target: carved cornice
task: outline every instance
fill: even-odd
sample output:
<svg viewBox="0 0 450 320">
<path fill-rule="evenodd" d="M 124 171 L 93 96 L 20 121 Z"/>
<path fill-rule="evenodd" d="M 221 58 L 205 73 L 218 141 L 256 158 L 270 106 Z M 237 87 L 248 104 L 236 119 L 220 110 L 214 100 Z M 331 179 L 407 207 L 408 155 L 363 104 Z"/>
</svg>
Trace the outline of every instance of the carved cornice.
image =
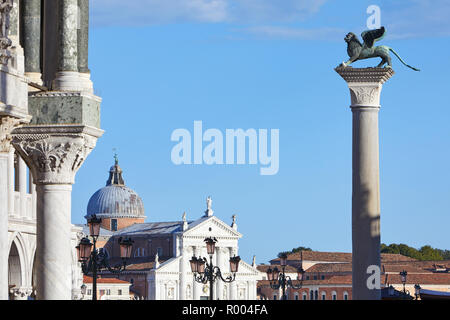
<svg viewBox="0 0 450 320">
<path fill-rule="evenodd" d="M 395 73 L 392 68 L 361 68 L 343 67 L 339 67 L 334 70 L 348 83 L 356 82 L 363 83 L 374 83 L 383 84 L 392 77 Z"/>
<path fill-rule="evenodd" d="M 25 161 L 31 170 L 35 184 L 73 184 L 76 173 L 95 146 L 97 140 L 103 133 L 103 131 L 95 128 L 84 126 L 26 126 L 14 130 L 12 144 Z"/>
<path fill-rule="evenodd" d="M 87 92 L 71 91 L 46 91 L 44 92 L 31 92 L 29 93 L 29 97 L 40 97 L 44 98 L 61 97 L 87 97 L 93 100 L 100 102 L 102 101 L 102 98 L 95 95 Z"/>
</svg>

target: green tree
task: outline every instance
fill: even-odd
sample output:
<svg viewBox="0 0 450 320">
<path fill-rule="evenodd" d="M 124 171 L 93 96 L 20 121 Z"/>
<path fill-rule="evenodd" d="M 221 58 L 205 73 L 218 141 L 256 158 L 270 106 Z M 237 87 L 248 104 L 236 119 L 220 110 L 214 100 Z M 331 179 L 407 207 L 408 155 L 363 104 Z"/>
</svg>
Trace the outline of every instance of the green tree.
<svg viewBox="0 0 450 320">
<path fill-rule="evenodd" d="M 285 251 L 281 252 L 278 254 L 278 258 L 279 258 L 284 254 L 288 255 L 302 251 L 314 251 L 310 248 L 305 247 L 299 246 L 301 247 L 294 248 L 290 251 Z"/>
<path fill-rule="evenodd" d="M 399 254 L 416 259 L 422 261 L 430 260 L 434 260 L 438 261 L 446 259 L 450 259 L 450 250 L 445 250 L 435 249 L 428 245 L 422 247 L 418 250 L 405 244 L 392 244 L 388 245 L 384 244 L 381 244 L 381 253 L 386 253 Z"/>
</svg>

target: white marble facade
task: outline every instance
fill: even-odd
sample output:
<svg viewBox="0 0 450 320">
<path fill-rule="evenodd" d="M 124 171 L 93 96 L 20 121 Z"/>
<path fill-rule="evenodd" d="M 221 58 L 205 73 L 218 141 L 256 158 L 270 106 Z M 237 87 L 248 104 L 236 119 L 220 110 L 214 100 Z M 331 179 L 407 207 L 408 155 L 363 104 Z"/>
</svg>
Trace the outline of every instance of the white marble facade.
<svg viewBox="0 0 450 320">
<path fill-rule="evenodd" d="M 238 255 L 238 242 L 242 235 L 236 230 L 237 226 L 234 222 L 232 227 L 214 216 L 207 216 L 188 224 L 183 232 L 173 233 L 176 256 L 166 261 L 147 273 L 148 290 L 148 300 L 195 300 L 209 299 L 209 284 L 198 283 L 194 280 L 189 261 L 193 255 L 210 258 L 207 254 L 204 240 L 208 237 L 217 237 L 216 252 L 213 258 L 213 264 L 220 267 L 224 278 L 230 276 L 229 269 L 229 262 L 230 256 Z M 227 283 L 217 279 L 214 283 L 214 299 L 223 300 L 256 300 L 257 288 L 257 281 L 261 276 L 259 271 L 254 267 L 241 260 L 235 282 Z"/>
<path fill-rule="evenodd" d="M 63 53 L 79 42 L 81 48 L 86 48 L 83 56 L 87 56 L 87 40 L 67 39 L 70 32 L 78 27 L 72 24 L 62 30 L 58 36 L 57 29 L 50 26 L 58 20 L 62 24 L 66 23 L 67 17 L 76 13 L 78 5 L 88 17 L 88 0 L 29 0 L 21 2 L 17 0 L 0 0 L 0 189 L 0 300 L 37 298 L 53 300 L 66 299 L 78 299 L 83 281 L 75 250 L 78 240 L 77 236 L 81 230 L 70 223 L 71 211 L 71 192 L 75 174 L 95 144 L 102 131 L 87 124 L 75 122 L 65 123 L 60 119 L 50 123 L 32 111 L 29 93 L 39 91 L 45 92 L 52 91 L 50 82 L 55 76 L 56 71 L 66 71 L 66 57 Z M 64 87 L 64 90 L 92 92 L 79 84 L 74 88 Z M 88 75 L 84 74 L 79 76 L 81 84 Z M 41 15 L 42 9 L 46 11 L 45 20 Z M 41 30 L 41 21 L 48 27 Z M 88 23 L 83 28 L 87 33 Z M 62 10 L 55 8 L 56 3 Z M 60 42 L 54 41 L 59 36 Z M 43 83 L 44 75 L 47 81 Z"/>
</svg>

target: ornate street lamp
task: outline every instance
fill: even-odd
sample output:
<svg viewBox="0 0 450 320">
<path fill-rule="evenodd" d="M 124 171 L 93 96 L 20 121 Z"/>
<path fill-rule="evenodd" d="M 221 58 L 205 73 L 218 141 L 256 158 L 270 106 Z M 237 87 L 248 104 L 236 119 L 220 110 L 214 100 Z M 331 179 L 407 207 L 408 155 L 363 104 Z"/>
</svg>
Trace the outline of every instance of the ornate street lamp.
<svg viewBox="0 0 450 320">
<path fill-rule="evenodd" d="M 217 242 L 217 238 L 209 238 L 205 239 L 207 250 L 210 260 L 209 264 L 206 258 L 198 257 L 193 256 L 191 260 L 190 259 L 191 270 L 194 276 L 194 280 L 199 283 L 205 284 L 209 282 L 210 290 L 210 300 L 213 300 L 213 285 L 215 281 L 219 279 L 227 283 L 235 281 L 239 266 L 240 260 L 241 260 L 239 256 L 230 257 L 229 264 L 230 262 L 230 272 L 233 274 L 224 279 L 221 270 L 218 266 L 214 266 L 213 263 L 212 258 L 215 252 L 215 246 Z"/>
<path fill-rule="evenodd" d="M 401 279 L 403 286 L 403 297 L 404 299 L 411 298 L 410 293 L 406 288 L 407 276 L 407 272 L 406 270 L 402 270 L 404 271 L 400 272 Z"/>
<path fill-rule="evenodd" d="M 407 272 L 406 270 L 402 270 L 404 271 L 400 272 L 401 279 L 403 286 L 403 292 L 406 293 L 405 287 L 407 280 Z"/>
<path fill-rule="evenodd" d="M 92 300 L 97 300 L 97 273 L 103 269 L 106 269 L 113 273 L 117 274 L 125 270 L 127 261 L 131 256 L 133 240 L 120 237 L 118 240 L 120 248 L 120 256 L 122 260 L 122 264 L 111 267 L 109 263 L 109 259 L 104 249 L 96 249 L 96 243 L 100 233 L 101 219 L 99 219 L 94 215 L 88 222 L 91 237 L 93 238 L 93 245 L 88 237 L 82 238 L 77 248 L 78 261 L 81 263 L 83 274 L 87 275 L 92 272 L 93 284 L 92 292 L 93 290 Z"/>
<path fill-rule="evenodd" d="M 287 264 L 287 255 L 283 253 L 280 257 L 280 264 L 282 268 L 281 273 L 277 267 L 273 269 L 269 268 L 267 271 L 267 277 L 270 283 L 270 287 L 275 290 L 282 289 L 282 300 L 287 300 L 286 293 L 286 288 L 290 287 L 294 289 L 298 289 L 302 288 L 303 277 L 305 272 L 303 268 L 299 267 L 297 270 L 297 280 L 299 281 L 299 285 L 295 285 L 290 277 L 285 275 L 285 271 Z"/>
<path fill-rule="evenodd" d="M 418 300 L 420 296 L 420 294 L 421 286 L 418 284 L 416 284 L 414 288 L 415 288 L 415 296 L 416 300 Z"/>
</svg>

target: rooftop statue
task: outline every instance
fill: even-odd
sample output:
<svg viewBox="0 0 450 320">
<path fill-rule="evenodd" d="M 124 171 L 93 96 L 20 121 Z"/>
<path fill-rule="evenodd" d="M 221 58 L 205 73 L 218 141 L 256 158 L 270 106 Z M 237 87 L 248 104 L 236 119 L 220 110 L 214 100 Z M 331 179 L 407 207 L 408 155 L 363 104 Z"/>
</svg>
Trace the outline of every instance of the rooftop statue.
<svg viewBox="0 0 450 320">
<path fill-rule="evenodd" d="M 374 46 L 374 43 L 384 38 L 386 31 L 384 27 L 381 28 L 372 30 L 365 31 L 360 35 L 364 41 L 364 44 L 361 43 L 356 35 L 352 32 L 348 33 L 344 40 L 348 43 L 347 51 L 350 59 L 337 67 L 346 67 L 356 61 L 361 60 L 378 57 L 382 59 L 377 68 L 382 68 L 386 63 L 388 68 L 392 68 L 392 60 L 390 56 L 390 51 L 406 66 L 416 71 L 421 71 L 405 63 L 399 55 L 391 48 L 387 46 Z"/>
</svg>

